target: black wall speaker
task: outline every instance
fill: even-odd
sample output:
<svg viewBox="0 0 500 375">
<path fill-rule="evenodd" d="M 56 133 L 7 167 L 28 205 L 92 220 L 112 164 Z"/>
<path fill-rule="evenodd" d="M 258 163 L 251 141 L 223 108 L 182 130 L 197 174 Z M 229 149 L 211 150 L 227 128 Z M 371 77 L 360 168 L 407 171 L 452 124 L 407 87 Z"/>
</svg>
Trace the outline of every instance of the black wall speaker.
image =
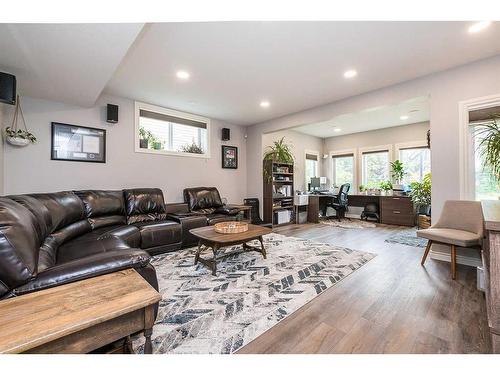
<svg viewBox="0 0 500 375">
<path fill-rule="evenodd" d="M 105 120 L 109 123 L 117 123 L 118 121 L 118 115 L 119 109 L 118 105 L 111 104 L 107 104 L 107 120 Z"/>
<path fill-rule="evenodd" d="M 0 72 L 0 102 L 9 104 L 14 105 L 16 100 L 16 77 L 10 74 Z"/>
<path fill-rule="evenodd" d="M 230 139 L 230 129 L 228 128 L 222 128 L 222 141 L 229 141 Z"/>
</svg>

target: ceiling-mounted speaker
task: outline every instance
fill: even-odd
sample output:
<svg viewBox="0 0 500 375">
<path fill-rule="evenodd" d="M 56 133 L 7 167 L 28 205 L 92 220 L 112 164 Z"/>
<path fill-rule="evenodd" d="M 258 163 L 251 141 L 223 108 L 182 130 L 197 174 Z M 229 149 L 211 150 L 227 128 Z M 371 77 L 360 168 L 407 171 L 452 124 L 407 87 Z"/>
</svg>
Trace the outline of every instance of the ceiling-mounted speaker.
<svg viewBox="0 0 500 375">
<path fill-rule="evenodd" d="M 16 76 L 9 74 L 0 72 L 0 102 L 8 104 L 14 105 L 16 101 Z"/>
<path fill-rule="evenodd" d="M 106 121 L 109 123 L 117 123 L 118 121 L 118 115 L 119 109 L 118 105 L 111 104 L 107 104 L 107 117 Z"/>
<path fill-rule="evenodd" d="M 230 129 L 228 128 L 222 128 L 222 141 L 229 141 L 230 139 Z"/>
</svg>

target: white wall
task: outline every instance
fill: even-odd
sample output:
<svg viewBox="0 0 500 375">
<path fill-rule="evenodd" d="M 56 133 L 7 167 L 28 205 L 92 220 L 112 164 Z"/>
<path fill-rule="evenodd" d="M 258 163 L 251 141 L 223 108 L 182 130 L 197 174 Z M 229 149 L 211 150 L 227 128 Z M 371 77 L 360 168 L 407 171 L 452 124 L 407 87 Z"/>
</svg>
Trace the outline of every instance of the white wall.
<svg viewBox="0 0 500 375">
<path fill-rule="evenodd" d="M 262 197 L 261 163 L 259 151 L 262 147 L 262 133 L 328 120 L 340 115 L 378 106 L 399 103 L 407 99 L 422 96 L 428 96 L 430 104 L 431 147 L 433 180 L 432 199 L 434 217 L 438 217 L 446 199 L 460 199 L 459 172 L 459 116 L 458 103 L 463 100 L 500 93 L 500 56 L 491 58 L 410 81 L 307 110 L 255 125 L 248 129 L 247 150 L 248 195 Z"/>
<path fill-rule="evenodd" d="M 246 196 L 246 145 L 243 128 L 237 126 L 229 125 L 216 120 L 211 120 L 211 159 L 206 159 L 138 153 L 134 152 L 134 102 L 128 99 L 104 96 L 99 99 L 97 105 L 92 108 L 82 108 L 61 103 L 23 97 L 23 109 L 28 127 L 38 137 L 38 143 L 22 148 L 15 148 L 9 145 L 4 145 L 5 168 L 3 186 L 6 194 L 37 192 L 49 192 L 70 189 L 116 189 L 138 187 L 160 187 L 164 192 L 167 202 L 181 202 L 183 188 L 205 185 L 218 187 L 221 195 L 233 203 L 240 203 Z M 59 122 L 107 129 L 106 164 L 80 162 L 50 161 L 50 144 L 51 122 Z M 221 131 L 222 127 L 230 127 L 232 140 L 224 144 L 237 146 L 239 150 L 239 168 L 235 170 L 221 168 Z M 105 122 L 105 103 L 119 104 L 119 124 L 109 124 Z M 12 114 L 9 107 L 8 118 Z"/>
<path fill-rule="evenodd" d="M 294 171 L 294 190 L 306 190 L 305 181 L 305 155 L 306 151 L 317 151 L 319 154 L 319 176 L 322 172 L 321 170 L 323 150 L 323 139 L 321 138 L 303 134 L 292 130 L 286 130 L 277 132 L 265 134 L 262 135 L 262 151 L 265 151 L 266 147 L 271 145 L 275 141 L 285 137 L 285 142 L 291 144 L 293 154 L 295 158 Z"/>
</svg>

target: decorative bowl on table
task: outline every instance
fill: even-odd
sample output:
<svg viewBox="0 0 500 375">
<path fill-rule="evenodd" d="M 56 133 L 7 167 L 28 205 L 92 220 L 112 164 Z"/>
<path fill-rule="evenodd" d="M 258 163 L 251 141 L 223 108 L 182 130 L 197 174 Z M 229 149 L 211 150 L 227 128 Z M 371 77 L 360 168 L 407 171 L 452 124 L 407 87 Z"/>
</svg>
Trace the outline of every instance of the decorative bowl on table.
<svg viewBox="0 0 500 375">
<path fill-rule="evenodd" d="M 231 221 L 229 222 L 223 222 L 215 224 L 214 227 L 215 231 L 219 233 L 226 234 L 231 234 L 240 233 L 248 231 L 248 223 L 244 222 Z"/>
</svg>

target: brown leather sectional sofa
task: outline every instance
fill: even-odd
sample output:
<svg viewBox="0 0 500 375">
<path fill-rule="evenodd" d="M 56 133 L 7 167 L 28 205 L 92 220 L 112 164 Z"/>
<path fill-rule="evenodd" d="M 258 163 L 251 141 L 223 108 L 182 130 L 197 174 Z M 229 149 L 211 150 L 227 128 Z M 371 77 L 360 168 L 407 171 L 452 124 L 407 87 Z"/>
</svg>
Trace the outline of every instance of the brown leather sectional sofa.
<svg viewBox="0 0 500 375">
<path fill-rule="evenodd" d="M 128 189 L 116 191 L 88 190 L 0 197 L 0 299 L 11 297 L 128 268 L 134 268 L 154 287 L 158 289 L 155 269 L 150 263 L 150 255 L 176 250 L 194 244 L 195 238 L 189 233 L 189 229 L 234 219 L 238 211 L 223 205 L 216 188 L 194 188 L 184 190 L 185 203 L 166 205 L 161 189 Z"/>
</svg>

